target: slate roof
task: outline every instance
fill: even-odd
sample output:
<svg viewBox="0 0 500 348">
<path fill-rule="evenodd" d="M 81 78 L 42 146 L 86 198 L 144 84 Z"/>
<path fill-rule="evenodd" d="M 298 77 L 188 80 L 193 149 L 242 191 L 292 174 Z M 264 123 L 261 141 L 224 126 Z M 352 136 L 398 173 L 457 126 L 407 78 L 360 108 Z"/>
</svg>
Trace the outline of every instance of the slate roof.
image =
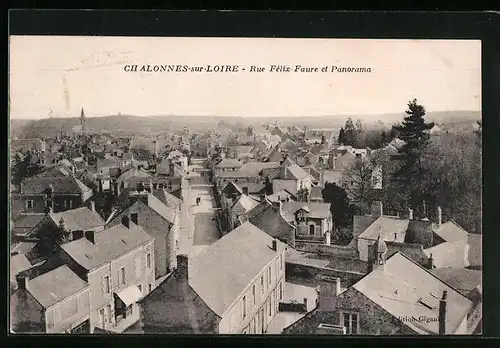
<svg viewBox="0 0 500 348">
<path fill-rule="evenodd" d="M 28 281 L 29 293 L 46 309 L 57 303 L 58 303 L 89 286 L 89 284 L 81 279 L 74 273 L 70 270 L 68 266 L 63 265 Z"/>
<path fill-rule="evenodd" d="M 307 202 L 284 202 L 282 205 L 282 210 L 283 214 L 288 221 L 295 220 L 294 213 L 300 209 L 307 207 L 309 210 L 309 217 L 314 218 L 318 218 L 322 219 L 330 217 L 330 209 L 331 203 Z"/>
<path fill-rule="evenodd" d="M 255 200 L 244 194 L 242 194 L 239 198 L 234 204 L 232 208 L 232 209 L 239 208 L 246 212 L 247 213 L 257 206 L 259 202 Z"/>
<path fill-rule="evenodd" d="M 438 228 L 433 231 L 443 239 L 448 242 L 460 240 L 467 240 L 468 231 L 465 230 L 453 220 L 451 220 L 445 223 L 444 223 Z"/>
<path fill-rule="evenodd" d="M 396 318 L 407 317 L 418 317 L 438 318 L 439 303 L 443 290 L 447 290 L 447 298 L 446 333 L 453 333 L 472 307 L 472 302 L 459 292 L 401 253 L 397 252 L 387 260 L 384 267 L 378 267 L 355 284 L 351 286 Z M 438 334 L 438 321 L 409 321 L 403 323 L 420 334 Z"/>
<path fill-rule="evenodd" d="M 425 254 L 430 258 L 432 254 L 433 264 L 437 267 L 465 267 L 469 266 L 468 257 L 468 250 L 469 248 L 465 240 L 459 241 L 445 242 L 424 250 Z"/>
<path fill-rule="evenodd" d="M 446 267 L 444 268 L 435 268 L 429 271 L 440 279 L 447 283 L 459 291 L 465 296 L 466 296 L 472 291 L 482 285 L 482 272 L 475 270 L 471 270 L 463 268 Z"/>
<path fill-rule="evenodd" d="M 293 195 L 296 195 L 297 191 L 297 182 L 294 180 L 288 180 L 274 179 L 272 182 L 272 186 L 273 192 L 276 192 L 287 191 Z"/>
<path fill-rule="evenodd" d="M 168 207 L 174 209 L 179 209 L 181 208 L 182 200 L 168 192 L 167 190 L 163 189 L 156 189 L 158 190 L 153 190 L 153 195 L 157 198 Z"/>
<path fill-rule="evenodd" d="M 196 292 L 193 288 L 181 280 L 179 276 L 174 272 L 140 302 L 143 308 L 144 316 L 143 323 L 146 330 L 150 327 L 158 327 L 163 331 L 176 334 L 183 333 L 198 334 L 202 333 L 209 334 L 218 333 L 216 330 L 217 325 L 221 318 L 217 316 Z"/>
<path fill-rule="evenodd" d="M 291 165 L 286 168 L 287 172 L 284 178 L 288 178 L 288 175 L 291 175 L 294 179 L 298 180 L 302 180 L 308 178 L 314 181 L 314 177 L 296 164 L 292 164 L 294 165 Z"/>
<path fill-rule="evenodd" d="M 45 214 L 39 214 L 35 213 L 33 214 L 22 214 L 17 217 L 13 220 L 14 224 L 13 233 L 16 234 L 23 235 L 28 233 L 34 229 L 38 224 L 42 222 L 45 217 Z"/>
<path fill-rule="evenodd" d="M 251 211 L 248 215 L 248 221 L 263 231 L 274 237 L 292 238 L 295 234 L 295 226 L 288 222 L 279 212 L 279 208 L 266 201 L 260 204 Z"/>
<path fill-rule="evenodd" d="M 216 164 L 215 168 L 238 168 L 242 166 L 242 163 L 236 159 L 228 158 L 224 158 Z"/>
<path fill-rule="evenodd" d="M 138 177 L 141 178 L 150 178 L 154 177 L 150 174 L 142 170 L 135 167 L 132 167 L 121 174 L 118 178 L 119 181 L 126 181 L 130 179 Z"/>
<path fill-rule="evenodd" d="M 260 172 L 264 169 L 274 168 L 278 168 L 281 164 L 278 162 L 249 162 L 244 164 L 239 168 L 238 172 L 243 174 L 247 177 L 258 177 Z"/>
<path fill-rule="evenodd" d="M 212 244 L 189 261 L 189 282 L 191 286 L 217 315 L 222 317 L 233 303 L 256 277 L 278 255 L 271 248 L 273 238 L 249 222 L 245 222 L 241 225 Z M 278 241 L 278 250 L 283 250 L 285 245 Z"/>
<path fill-rule="evenodd" d="M 65 252 L 79 264 L 87 270 L 93 269 L 139 247 L 154 238 L 145 232 L 141 227 L 130 222 L 130 228 L 127 228 L 121 224 L 111 227 L 99 232 L 95 232 L 95 244 L 83 238 L 63 244 L 61 247 Z"/>
<path fill-rule="evenodd" d="M 406 232 L 409 224 L 409 220 L 405 219 L 401 219 L 397 217 L 387 216 L 381 216 L 377 219 L 362 232 L 358 237 L 361 238 L 373 240 L 376 240 L 381 233 L 385 241 L 394 241 L 402 243 L 405 241 Z M 394 238 L 395 233 L 397 234 L 397 239 Z"/>
<path fill-rule="evenodd" d="M 41 194 L 52 185 L 54 190 L 54 194 L 79 194 L 91 191 L 91 189 L 84 185 L 82 182 L 71 175 L 67 176 L 59 175 L 52 176 L 36 177 L 25 179 L 22 184 L 22 193 L 27 194 Z"/>
<path fill-rule="evenodd" d="M 49 217 L 53 220 L 56 225 L 59 225 L 61 219 L 63 219 L 65 228 L 68 231 L 74 231 L 78 230 L 85 231 L 91 230 L 97 228 L 104 227 L 105 222 L 102 218 L 97 212 L 93 211 L 86 207 L 78 208 L 57 213 L 48 213 Z"/>
<path fill-rule="evenodd" d="M 10 278 L 11 282 L 15 282 L 16 278 L 14 277 L 21 272 L 22 272 L 31 268 L 32 266 L 25 254 L 21 253 L 17 254 L 10 257 Z"/>
<path fill-rule="evenodd" d="M 322 192 L 322 191 L 321 187 L 311 187 L 311 189 L 309 195 L 309 199 L 323 199 Z"/>
</svg>

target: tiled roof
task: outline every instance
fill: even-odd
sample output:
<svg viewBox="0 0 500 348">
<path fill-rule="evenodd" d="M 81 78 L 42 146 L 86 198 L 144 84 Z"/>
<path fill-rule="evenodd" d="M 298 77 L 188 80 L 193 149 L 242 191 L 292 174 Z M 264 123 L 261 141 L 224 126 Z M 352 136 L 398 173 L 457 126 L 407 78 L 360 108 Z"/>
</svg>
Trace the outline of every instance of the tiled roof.
<svg viewBox="0 0 500 348">
<path fill-rule="evenodd" d="M 388 259 L 383 267 L 378 267 L 373 271 L 352 286 L 354 288 L 396 318 L 409 317 L 415 317 L 438 318 L 439 301 L 445 289 L 447 293 L 446 333 L 453 333 L 471 308 L 472 302 L 465 297 L 459 292 L 433 275 L 428 271 L 399 252 Z M 409 327 L 420 334 L 438 334 L 438 320 L 420 321 L 410 321 L 403 322 Z"/>
<path fill-rule="evenodd" d="M 430 270 L 430 272 L 459 291 L 466 296 L 473 290 L 481 286 L 482 282 L 482 272 L 475 270 L 471 270 L 463 268 L 445 267 L 446 268 L 437 268 Z"/>
<path fill-rule="evenodd" d="M 35 227 L 45 218 L 45 214 L 39 213 L 35 213 L 31 214 L 22 214 L 17 216 L 14 220 L 14 229 L 18 228 L 21 229 L 31 229 Z"/>
<path fill-rule="evenodd" d="M 314 177 L 296 164 L 294 164 L 289 166 L 285 169 L 287 170 L 286 178 L 288 178 L 288 175 L 291 175 L 294 179 L 298 180 L 302 180 L 308 178 L 314 181 Z"/>
<path fill-rule="evenodd" d="M 458 241 L 449 242 L 445 242 L 424 250 L 425 254 L 430 258 L 432 254 L 433 264 L 437 267 L 465 267 L 469 266 L 468 259 L 468 246 L 464 240 Z"/>
<path fill-rule="evenodd" d="M 296 212 L 300 209 L 306 207 L 309 209 L 309 217 L 314 218 L 319 218 L 321 219 L 330 217 L 330 209 L 331 203 L 307 202 L 284 202 L 282 205 L 282 210 L 285 217 L 289 222 L 295 219 L 294 214 Z"/>
<path fill-rule="evenodd" d="M 105 222 L 102 218 L 97 212 L 93 211 L 86 207 L 78 208 L 57 213 L 49 213 L 49 215 L 56 225 L 59 225 L 61 218 L 64 222 L 64 226 L 67 231 L 78 231 L 76 230 L 87 231 L 96 228 L 104 227 Z"/>
<path fill-rule="evenodd" d="M 397 217 L 387 216 L 381 216 L 376 220 L 357 237 L 361 238 L 375 240 L 376 240 L 381 233 L 385 241 L 389 241 L 404 242 L 409 223 L 409 220 L 405 219 L 401 219 Z M 397 237 L 395 240 L 395 233 Z"/>
<path fill-rule="evenodd" d="M 451 219 L 450 221 L 444 223 L 438 228 L 433 231 L 443 239 L 448 242 L 460 240 L 467 240 L 468 232 Z"/>
<path fill-rule="evenodd" d="M 191 286 L 217 315 L 222 316 L 255 278 L 278 255 L 271 248 L 273 238 L 249 222 L 246 222 L 206 248 L 189 261 L 189 282 Z M 283 250 L 284 244 L 277 241 L 278 250 Z"/>
<path fill-rule="evenodd" d="M 79 264 L 88 270 L 95 268 L 141 246 L 153 238 L 140 227 L 130 222 L 130 228 L 121 225 L 114 226 L 100 232 L 95 232 L 95 244 L 89 241 L 85 237 L 62 245 L 62 249 Z"/>
<path fill-rule="evenodd" d="M 29 292 L 44 308 L 48 308 L 57 303 L 80 291 L 89 286 L 88 283 L 79 278 L 76 274 L 71 271 L 68 266 L 64 265 L 28 281 Z"/>
</svg>

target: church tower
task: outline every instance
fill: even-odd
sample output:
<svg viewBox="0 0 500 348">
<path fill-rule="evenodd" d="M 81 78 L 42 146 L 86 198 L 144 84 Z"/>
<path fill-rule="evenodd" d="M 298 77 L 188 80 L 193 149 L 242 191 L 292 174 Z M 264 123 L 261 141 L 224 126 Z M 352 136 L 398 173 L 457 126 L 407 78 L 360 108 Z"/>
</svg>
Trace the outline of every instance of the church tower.
<svg viewBox="0 0 500 348">
<path fill-rule="evenodd" d="M 83 107 L 82 107 L 81 111 L 80 120 L 81 131 L 83 135 L 85 135 L 86 129 L 86 119 Z"/>
</svg>

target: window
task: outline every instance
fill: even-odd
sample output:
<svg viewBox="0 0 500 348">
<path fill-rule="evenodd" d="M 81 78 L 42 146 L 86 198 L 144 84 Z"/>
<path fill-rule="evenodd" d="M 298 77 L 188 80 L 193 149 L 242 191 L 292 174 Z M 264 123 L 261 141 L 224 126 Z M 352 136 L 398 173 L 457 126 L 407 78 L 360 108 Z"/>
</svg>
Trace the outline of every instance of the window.
<svg viewBox="0 0 500 348">
<path fill-rule="evenodd" d="M 271 273 L 271 267 L 269 267 L 268 270 L 268 283 L 270 286 L 271 282 L 271 278 L 272 280 Z"/>
<path fill-rule="evenodd" d="M 279 286 L 279 299 L 280 301 L 283 300 L 283 290 L 282 283 L 280 283 Z"/>
<path fill-rule="evenodd" d="M 109 276 L 105 276 L 104 279 L 104 294 L 110 293 L 110 280 Z"/>
<path fill-rule="evenodd" d="M 252 295 L 253 305 L 257 304 L 256 303 L 256 288 L 255 283 L 252 287 Z"/>
<path fill-rule="evenodd" d="M 126 278 L 125 269 L 123 266 L 120 270 L 121 284 L 125 285 L 126 283 Z"/>
<path fill-rule="evenodd" d="M 150 268 L 151 268 L 151 254 L 147 254 L 147 267 Z"/>
<path fill-rule="evenodd" d="M 151 292 L 152 290 L 152 284 L 149 284 L 148 289 L 149 291 L 147 292 Z"/>
<path fill-rule="evenodd" d="M 282 256 L 280 253 L 279 260 L 279 267 L 280 271 L 281 271 L 283 267 L 281 266 L 283 266 L 282 261 Z"/>
<path fill-rule="evenodd" d="M 54 321 L 53 314 L 52 310 L 48 310 L 47 312 L 46 310 L 46 320 L 48 328 L 52 328 L 54 325 Z"/>
<path fill-rule="evenodd" d="M 106 310 L 107 308 L 107 318 L 109 323 L 112 323 L 112 312 L 111 305 L 107 305 Z"/>
<path fill-rule="evenodd" d="M 315 225 L 311 224 L 310 226 L 309 224 L 309 234 L 312 236 L 316 235 L 315 234 Z"/>
<path fill-rule="evenodd" d="M 262 275 L 260 280 L 261 286 L 261 294 L 264 294 L 264 276 Z"/>
<path fill-rule="evenodd" d="M 359 330 L 359 325 L 358 314 L 356 313 L 351 313 L 341 312 L 341 319 L 342 325 L 346 327 L 346 333 L 349 334 L 358 334 Z"/>
<path fill-rule="evenodd" d="M 243 319 L 247 318 L 246 317 L 246 296 L 243 296 L 242 302 L 243 312 L 242 311 L 243 315 Z"/>
<path fill-rule="evenodd" d="M 270 317 L 272 315 L 271 311 L 272 313 L 272 308 L 271 299 L 269 299 L 268 304 L 268 312 Z"/>
<path fill-rule="evenodd" d="M 33 200 L 26 200 L 26 208 L 29 209 L 33 209 L 34 207 Z"/>
</svg>

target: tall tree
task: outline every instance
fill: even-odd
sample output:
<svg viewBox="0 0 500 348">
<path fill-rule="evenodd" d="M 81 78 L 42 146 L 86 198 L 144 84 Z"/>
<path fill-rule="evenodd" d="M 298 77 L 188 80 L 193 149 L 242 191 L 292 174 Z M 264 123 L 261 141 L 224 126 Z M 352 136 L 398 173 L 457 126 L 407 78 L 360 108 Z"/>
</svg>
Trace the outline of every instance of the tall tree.
<svg viewBox="0 0 500 348">
<path fill-rule="evenodd" d="M 339 186 L 334 183 L 326 183 L 324 188 L 322 192 L 323 199 L 325 203 L 331 203 L 330 210 L 334 219 L 335 223 L 335 227 L 339 228 L 342 227 L 347 227 L 352 219 L 352 216 L 350 216 L 349 203 L 347 192 L 343 188 Z"/>
<path fill-rule="evenodd" d="M 298 190 L 296 194 L 297 200 L 300 202 L 307 202 L 309 199 L 309 191 L 307 188 L 303 188 L 299 190 Z"/>
<path fill-rule="evenodd" d="M 401 125 L 394 126 L 395 131 L 399 133 L 399 138 L 406 142 L 398 151 L 398 153 L 392 157 L 399 162 L 400 166 L 398 170 L 394 173 L 394 179 L 403 187 L 407 189 L 410 195 L 410 206 L 421 209 L 424 198 L 426 194 L 422 179 L 424 173 L 422 163 L 422 155 L 429 142 L 430 137 L 429 131 L 434 125 L 434 123 L 426 123 L 424 117 L 426 113 L 425 108 L 414 99 L 408 103 L 408 109 Z"/>
<path fill-rule="evenodd" d="M 18 154 L 14 158 L 14 163 L 11 169 L 12 179 L 12 184 L 18 185 L 26 178 L 39 174 L 42 170 L 42 168 L 34 158 L 30 152 L 26 152 L 22 158 Z"/>
<path fill-rule="evenodd" d="M 338 139 L 338 144 L 340 145 L 344 145 L 345 143 L 345 132 L 343 127 L 342 127 L 339 132 Z"/>
<path fill-rule="evenodd" d="M 345 136 L 345 140 L 344 145 L 349 145 L 353 146 L 355 144 L 356 140 L 356 128 L 351 117 L 349 117 L 344 127 Z"/>
<path fill-rule="evenodd" d="M 371 162 L 365 159 L 356 159 L 356 161 L 342 173 L 341 187 L 347 192 L 349 199 L 359 206 L 362 210 L 367 209 L 374 197 L 375 191 L 372 186 L 372 180 L 373 166 Z"/>
</svg>

